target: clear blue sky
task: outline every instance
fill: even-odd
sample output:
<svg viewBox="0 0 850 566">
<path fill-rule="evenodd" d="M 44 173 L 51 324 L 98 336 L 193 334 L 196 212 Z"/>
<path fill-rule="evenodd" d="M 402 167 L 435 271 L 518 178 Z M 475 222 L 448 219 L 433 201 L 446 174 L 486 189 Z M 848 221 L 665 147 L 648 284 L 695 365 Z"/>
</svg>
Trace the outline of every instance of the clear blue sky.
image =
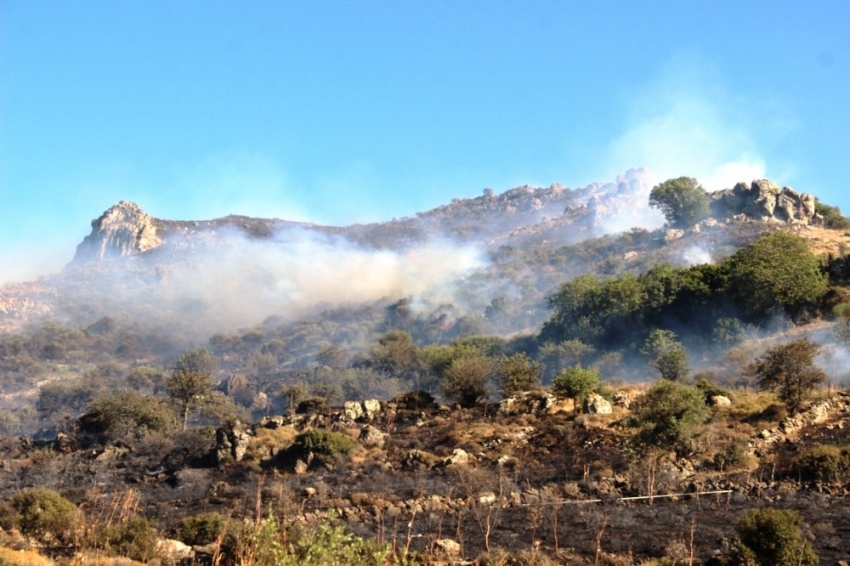
<svg viewBox="0 0 850 566">
<path fill-rule="evenodd" d="M 118 200 L 133 200 L 157 218 L 204 219 L 234 213 L 336 224 L 392 219 L 446 203 L 453 197 L 475 197 L 487 186 L 499 192 L 520 184 L 581 186 L 594 180 L 607 181 L 630 167 L 645 165 L 661 176 L 694 175 L 712 188 L 762 175 L 850 210 L 850 2 L 842 1 L 419 1 L 60 1 L 2 0 L 0 4 L 0 281 L 27 278 L 58 269 L 73 257 L 74 247 L 89 231 L 89 221 Z"/>
</svg>

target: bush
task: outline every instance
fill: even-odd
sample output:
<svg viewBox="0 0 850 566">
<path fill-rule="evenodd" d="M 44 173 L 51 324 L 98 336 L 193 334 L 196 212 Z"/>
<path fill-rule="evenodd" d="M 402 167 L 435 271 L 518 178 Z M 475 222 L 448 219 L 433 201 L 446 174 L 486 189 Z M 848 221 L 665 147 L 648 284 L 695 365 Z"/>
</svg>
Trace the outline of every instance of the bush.
<svg viewBox="0 0 850 566">
<path fill-rule="evenodd" d="M 827 375 L 815 365 L 814 360 L 820 352 L 820 346 L 805 338 L 774 346 L 749 366 L 748 370 L 757 377 L 761 390 L 775 390 L 790 412 L 794 413 L 799 409 L 803 401 L 817 385 L 827 380 Z"/>
<path fill-rule="evenodd" d="M 321 429 L 311 429 L 297 435 L 295 439 L 295 447 L 305 454 L 310 453 L 327 456 L 334 457 L 347 454 L 353 447 L 353 441 L 348 437 L 342 434 Z"/>
<path fill-rule="evenodd" d="M 590 368 L 586 369 L 582 368 L 580 363 L 570 368 L 562 370 L 553 378 L 552 390 L 556 395 L 572 398 L 577 408 L 580 402 L 590 393 L 598 387 L 599 383 L 599 372 Z"/>
<path fill-rule="evenodd" d="M 467 357 L 462 357 L 454 360 L 445 372 L 441 385 L 442 390 L 446 397 L 463 407 L 467 408 L 475 406 L 478 402 L 489 395 L 488 381 L 492 371 L 491 361 L 486 357 L 474 355 Z"/>
<path fill-rule="evenodd" d="M 661 210 L 669 224 L 674 227 L 685 228 L 692 226 L 707 217 L 709 213 L 709 198 L 706 192 L 696 179 L 687 177 L 680 177 L 674 179 L 670 179 L 654 187 L 650 193 L 649 202 L 650 206 Z"/>
<path fill-rule="evenodd" d="M 12 499 L 11 506 L 16 511 L 15 524 L 24 535 L 32 537 L 42 542 L 49 542 L 54 541 L 67 542 L 70 538 L 70 533 L 78 508 L 70 501 L 61 496 L 58 492 L 47 488 L 30 488 L 17 493 Z"/>
<path fill-rule="evenodd" d="M 808 449 L 796 459 L 794 468 L 802 479 L 810 481 L 818 481 L 828 483 L 843 483 L 850 478 L 850 446 L 819 445 Z"/>
<path fill-rule="evenodd" d="M 157 547 L 159 536 L 153 522 L 141 516 L 135 516 L 124 522 L 107 525 L 102 525 L 95 529 L 91 541 L 95 547 L 103 549 L 109 554 L 124 557 L 143 562 L 147 562 L 157 556 Z"/>
<path fill-rule="evenodd" d="M 657 383 L 632 404 L 632 425 L 639 429 L 639 438 L 644 444 L 665 448 L 674 448 L 683 441 L 688 439 L 694 434 L 696 427 L 707 420 L 709 413 L 703 394 L 699 389 L 675 381 L 663 380 Z"/>
<path fill-rule="evenodd" d="M 179 523 L 176 532 L 176 537 L 187 545 L 203 545 L 210 544 L 216 541 L 226 529 L 228 522 L 226 518 L 218 513 L 205 513 L 185 518 Z"/>
<path fill-rule="evenodd" d="M 766 508 L 761 510 L 751 509 L 736 525 L 737 540 L 736 545 L 743 563 L 749 566 L 817 566 L 818 558 L 809 542 L 804 539 L 801 530 L 802 521 L 798 514 L 791 510 L 780 510 L 772 508 Z"/>
<path fill-rule="evenodd" d="M 156 397 L 142 395 L 135 391 L 124 391 L 98 397 L 90 406 L 87 413 L 80 417 L 79 422 L 82 431 L 94 434 L 103 434 L 114 437 L 119 437 L 129 432 L 173 432 L 178 428 L 177 416 L 172 408 L 165 402 Z"/>
<path fill-rule="evenodd" d="M 526 353 L 518 353 L 509 357 L 503 355 L 499 361 L 496 368 L 496 372 L 499 384 L 506 395 L 511 395 L 518 392 L 526 391 L 539 384 L 542 371 L 542 364 L 533 360 Z"/>
</svg>

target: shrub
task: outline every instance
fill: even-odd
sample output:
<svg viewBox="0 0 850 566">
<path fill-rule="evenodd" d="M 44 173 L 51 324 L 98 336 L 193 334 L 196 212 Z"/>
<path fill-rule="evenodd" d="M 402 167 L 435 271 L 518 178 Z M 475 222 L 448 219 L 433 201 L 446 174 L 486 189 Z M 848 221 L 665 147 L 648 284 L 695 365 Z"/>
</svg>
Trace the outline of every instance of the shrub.
<svg viewBox="0 0 850 566">
<path fill-rule="evenodd" d="M 348 437 L 342 434 L 321 429 L 310 429 L 297 435 L 295 439 L 295 447 L 305 454 L 310 453 L 334 457 L 347 454 L 353 448 L 353 441 Z"/>
<path fill-rule="evenodd" d="M 492 365 L 490 360 L 482 356 L 475 355 L 467 357 L 462 357 L 454 360 L 445 372 L 441 385 L 442 390 L 446 397 L 463 407 L 467 408 L 475 406 L 479 401 L 489 395 L 489 388 L 487 384 L 492 371 Z"/>
<path fill-rule="evenodd" d="M 804 338 L 785 344 L 781 344 L 771 348 L 747 368 L 749 372 L 757 377 L 761 390 L 775 390 L 790 412 L 796 412 L 804 400 L 817 385 L 827 380 L 827 375 L 815 365 L 814 359 L 820 352 L 820 346 Z"/>
<path fill-rule="evenodd" d="M 539 384 L 542 371 L 542 364 L 531 359 L 527 354 L 521 352 L 509 357 L 503 355 L 497 364 L 496 371 L 499 384 L 506 395 L 511 395 L 518 392 L 526 391 Z"/>
<path fill-rule="evenodd" d="M 553 378 L 552 389 L 555 394 L 573 399 L 576 407 L 591 392 L 598 387 L 599 381 L 599 373 L 594 369 L 589 368 L 587 369 L 582 368 L 580 363 L 574 366 L 561 371 Z"/>
<path fill-rule="evenodd" d="M 850 446 L 819 445 L 808 449 L 795 460 L 795 469 L 803 480 L 818 481 L 829 483 L 844 483 L 850 476 Z"/>
<path fill-rule="evenodd" d="M 227 519 L 219 513 L 204 513 L 193 516 L 184 518 L 179 524 L 176 531 L 176 537 L 183 542 L 189 545 L 206 545 L 214 542 L 220 537 L 222 532 L 227 528 Z"/>
<path fill-rule="evenodd" d="M 736 545 L 743 563 L 749 566 L 817 566 L 818 558 L 809 542 L 804 539 L 801 530 L 802 521 L 798 514 L 791 510 L 780 510 L 772 508 L 766 508 L 761 510 L 751 509 L 736 525 L 737 540 Z"/>
<path fill-rule="evenodd" d="M 119 437 L 128 432 L 171 432 L 177 430 L 177 416 L 172 408 L 165 402 L 156 397 L 142 395 L 135 391 L 123 391 L 98 397 L 89 407 L 88 412 L 79 418 L 79 423 L 82 431 L 95 434 L 103 434 L 114 437 Z"/>
<path fill-rule="evenodd" d="M 644 444 L 665 448 L 673 448 L 693 435 L 695 428 L 707 420 L 709 412 L 702 393 L 699 389 L 677 382 L 662 379 L 652 387 L 632 405 L 632 425 L 639 429 L 639 438 Z"/>
<path fill-rule="evenodd" d="M 159 536 L 153 522 L 141 516 L 135 516 L 124 522 L 99 526 L 93 533 L 91 542 L 98 548 L 104 549 L 108 554 L 125 557 L 146 563 L 157 556 L 157 545 Z"/>
<path fill-rule="evenodd" d="M 76 505 L 63 497 L 56 491 L 46 488 L 30 488 L 17 493 L 12 499 L 11 504 L 16 513 L 15 524 L 22 533 L 43 542 L 57 540 L 63 542 L 68 540 L 77 509 Z"/>
</svg>

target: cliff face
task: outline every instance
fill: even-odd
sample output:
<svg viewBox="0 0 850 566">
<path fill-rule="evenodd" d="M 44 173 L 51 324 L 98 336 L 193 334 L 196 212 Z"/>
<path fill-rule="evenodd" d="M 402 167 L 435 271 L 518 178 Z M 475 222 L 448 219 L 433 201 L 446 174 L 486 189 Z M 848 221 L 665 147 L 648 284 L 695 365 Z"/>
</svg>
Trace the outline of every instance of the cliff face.
<svg viewBox="0 0 850 566">
<path fill-rule="evenodd" d="M 155 249 L 163 243 L 157 232 L 157 228 L 154 219 L 133 202 L 122 201 L 105 211 L 99 218 L 92 221 L 92 231 L 78 246 L 72 264 L 79 264 L 89 261 L 136 255 Z"/>
<path fill-rule="evenodd" d="M 820 219 L 815 212 L 816 198 L 808 194 L 801 194 L 788 187 L 781 188 L 767 179 L 755 180 L 750 184 L 738 183 L 734 188 L 716 192 L 711 195 L 712 215 L 719 220 L 743 215 L 747 218 L 764 221 L 797 224 L 818 224 Z"/>
</svg>

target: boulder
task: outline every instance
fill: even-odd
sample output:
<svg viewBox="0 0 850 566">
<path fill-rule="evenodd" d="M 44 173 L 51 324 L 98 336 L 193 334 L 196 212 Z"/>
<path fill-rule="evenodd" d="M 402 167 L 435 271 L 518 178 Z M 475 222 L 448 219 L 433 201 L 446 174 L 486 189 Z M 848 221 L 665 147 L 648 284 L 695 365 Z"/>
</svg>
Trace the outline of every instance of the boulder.
<svg viewBox="0 0 850 566">
<path fill-rule="evenodd" d="M 713 406 L 731 406 L 731 401 L 728 397 L 721 395 L 715 395 L 710 397 L 710 401 Z"/>
<path fill-rule="evenodd" d="M 585 400 L 583 406 L 584 412 L 590 414 L 612 414 L 612 406 L 610 402 L 597 393 L 591 393 Z"/>
<path fill-rule="evenodd" d="M 499 412 L 504 415 L 508 416 L 524 414 L 543 415 L 550 413 L 557 403 L 557 398 L 549 393 L 536 391 L 532 392 L 525 392 L 514 395 L 502 400 L 499 404 Z"/>
<path fill-rule="evenodd" d="M 362 405 L 363 407 L 363 411 L 367 419 L 371 420 L 380 414 L 381 410 L 381 405 L 379 401 L 375 399 L 368 399 L 363 401 Z"/>
<path fill-rule="evenodd" d="M 365 447 L 375 447 L 380 448 L 384 446 L 386 435 L 373 426 L 367 425 L 362 429 L 359 440 Z"/>
<path fill-rule="evenodd" d="M 249 432 L 242 428 L 242 424 L 237 421 L 228 424 L 216 430 L 216 445 L 215 450 L 216 460 L 218 464 L 222 464 L 230 462 L 240 462 L 244 456 L 251 442 L 251 436 Z"/>
<path fill-rule="evenodd" d="M 363 407 L 360 402 L 356 401 L 346 401 L 343 406 L 343 410 L 342 415 L 343 420 L 351 421 L 355 421 L 361 418 L 364 414 Z"/>
<path fill-rule="evenodd" d="M 782 188 L 768 180 L 760 179 L 748 183 L 737 183 L 734 188 L 716 192 L 710 195 L 712 215 L 719 220 L 741 218 L 753 220 L 799 224 L 811 224 L 817 220 L 815 209 L 816 200 L 813 196 L 799 193 L 790 187 Z"/>
<path fill-rule="evenodd" d="M 157 541 L 157 548 L 162 555 L 174 563 L 194 558 L 195 552 L 192 547 L 179 540 L 173 539 L 164 539 Z"/>
<path fill-rule="evenodd" d="M 630 408 L 631 400 L 632 402 L 631 395 L 627 392 L 621 391 L 617 391 L 614 395 L 614 405 L 628 409 Z"/>
<path fill-rule="evenodd" d="M 445 555 L 454 556 L 459 556 L 462 549 L 460 543 L 450 539 L 439 539 L 434 542 L 435 550 Z"/>
</svg>

